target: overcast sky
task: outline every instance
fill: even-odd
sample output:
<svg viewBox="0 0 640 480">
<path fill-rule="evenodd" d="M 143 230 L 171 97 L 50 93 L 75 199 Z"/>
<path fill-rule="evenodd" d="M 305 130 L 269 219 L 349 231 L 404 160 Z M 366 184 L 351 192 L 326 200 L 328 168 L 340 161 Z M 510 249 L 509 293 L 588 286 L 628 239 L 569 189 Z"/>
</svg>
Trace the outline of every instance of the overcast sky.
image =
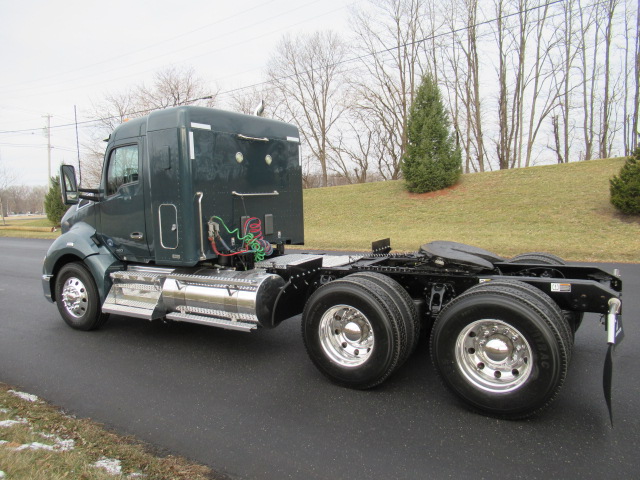
<svg viewBox="0 0 640 480">
<path fill-rule="evenodd" d="M 47 175 L 47 141 L 44 129 L 47 114 L 51 114 L 52 172 L 63 162 L 75 163 L 77 158 L 74 126 L 58 127 L 74 122 L 74 104 L 77 108 L 79 121 L 91 118 L 91 103 L 100 101 L 107 92 L 118 92 L 152 79 L 154 72 L 170 66 L 193 67 L 198 76 L 223 90 L 249 85 L 261 80 L 265 64 L 282 35 L 328 29 L 344 32 L 348 29 L 350 7 L 358 0 L 206 0 L 177 2 L 173 0 L 135 1 L 112 0 L 108 2 L 61 0 L 0 0 L 0 162 L 20 175 L 17 184 L 45 185 Z"/>
</svg>

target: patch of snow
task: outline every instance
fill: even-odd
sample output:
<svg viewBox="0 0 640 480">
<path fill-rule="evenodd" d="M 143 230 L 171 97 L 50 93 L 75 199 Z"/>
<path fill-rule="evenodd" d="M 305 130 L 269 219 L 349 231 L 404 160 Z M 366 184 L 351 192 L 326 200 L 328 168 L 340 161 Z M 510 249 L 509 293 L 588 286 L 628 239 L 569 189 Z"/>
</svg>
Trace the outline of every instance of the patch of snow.
<svg viewBox="0 0 640 480">
<path fill-rule="evenodd" d="M 8 409 L 4 408 L 0 408 L 0 413 L 8 414 L 10 411 Z"/>
<path fill-rule="evenodd" d="M 34 442 L 29 444 L 24 444 L 14 449 L 16 451 L 20 451 L 29 449 L 30 450 L 47 450 L 52 451 L 56 448 L 52 445 L 43 444 L 38 442 Z"/>
<path fill-rule="evenodd" d="M 55 440 L 53 445 L 45 444 L 39 442 L 35 442 L 28 444 L 24 444 L 14 449 L 16 451 L 20 451 L 28 449 L 31 450 L 44 450 L 60 452 L 64 452 L 73 450 L 75 448 L 75 444 L 74 440 L 64 440 L 56 436 L 52 436 Z"/>
<path fill-rule="evenodd" d="M 2 471 L 0 471 L 0 479 L 2 479 L 6 478 L 6 474 Z"/>
<path fill-rule="evenodd" d="M 122 469 L 120 460 L 115 459 L 111 459 L 103 457 L 92 465 L 97 468 L 102 468 L 112 475 L 119 475 L 122 473 Z"/>
<path fill-rule="evenodd" d="M 8 390 L 8 392 L 24 400 L 31 402 L 35 402 L 39 400 L 37 396 L 30 394 L 22 392 L 12 390 Z"/>
<path fill-rule="evenodd" d="M 57 451 L 61 451 L 61 452 L 74 450 L 73 449 L 75 448 L 75 443 L 73 439 L 64 440 L 57 438 L 56 443 Z"/>
<path fill-rule="evenodd" d="M 21 418 L 17 418 L 16 420 L 8 420 L 0 421 L 0 427 L 9 428 L 17 424 L 24 424 L 28 423 L 25 419 Z"/>
<path fill-rule="evenodd" d="M 0 440 L 0 445 L 2 445 L 10 442 L 4 440 Z"/>
</svg>

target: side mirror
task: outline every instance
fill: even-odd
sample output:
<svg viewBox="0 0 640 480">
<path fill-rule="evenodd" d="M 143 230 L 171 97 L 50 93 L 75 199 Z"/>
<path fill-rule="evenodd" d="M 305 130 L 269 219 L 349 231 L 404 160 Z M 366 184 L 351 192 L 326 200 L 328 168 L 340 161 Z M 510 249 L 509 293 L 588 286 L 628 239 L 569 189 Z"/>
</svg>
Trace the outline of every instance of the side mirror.
<svg viewBox="0 0 640 480">
<path fill-rule="evenodd" d="M 77 204 L 79 200 L 79 194 L 75 174 L 75 168 L 71 165 L 61 165 L 60 172 L 60 184 L 63 203 L 69 205 Z"/>
</svg>

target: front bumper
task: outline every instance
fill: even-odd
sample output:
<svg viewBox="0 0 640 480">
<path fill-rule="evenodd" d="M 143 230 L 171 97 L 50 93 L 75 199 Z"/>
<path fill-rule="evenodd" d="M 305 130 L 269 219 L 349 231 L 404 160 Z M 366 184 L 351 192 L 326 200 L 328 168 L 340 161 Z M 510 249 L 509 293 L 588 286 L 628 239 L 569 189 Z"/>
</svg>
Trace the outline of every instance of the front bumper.
<svg viewBox="0 0 640 480">
<path fill-rule="evenodd" d="M 43 292 L 45 297 L 49 302 L 54 303 L 54 299 L 52 298 L 51 281 L 53 277 L 53 275 L 51 275 L 43 274 L 41 278 L 42 280 Z"/>
</svg>

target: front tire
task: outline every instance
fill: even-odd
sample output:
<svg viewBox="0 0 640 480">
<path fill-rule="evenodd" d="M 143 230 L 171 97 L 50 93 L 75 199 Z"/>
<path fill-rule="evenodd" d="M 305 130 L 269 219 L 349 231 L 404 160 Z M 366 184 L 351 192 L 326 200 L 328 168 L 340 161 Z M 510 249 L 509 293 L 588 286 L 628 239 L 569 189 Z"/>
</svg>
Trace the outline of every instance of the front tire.
<svg viewBox="0 0 640 480">
<path fill-rule="evenodd" d="M 501 418 L 516 419 L 531 416 L 551 403 L 558 393 L 564 381 L 568 369 L 570 346 L 561 323 L 565 319 L 556 315 L 550 315 L 534 296 L 524 291 L 506 287 L 488 287 L 466 292 L 449 303 L 436 320 L 431 334 L 431 356 L 437 371 L 446 386 L 471 408 Z"/>
<path fill-rule="evenodd" d="M 55 290 L 56 303 L 61 316 L 68 325 L 74 329 L 87 331 L 99 328 L 108 318 L 108 314 L 101 313 L 100 300 L 94 280 L 87 268 L 82 263 L 74 262 L 63 266 L 56 277 Z"/>
</svg>

